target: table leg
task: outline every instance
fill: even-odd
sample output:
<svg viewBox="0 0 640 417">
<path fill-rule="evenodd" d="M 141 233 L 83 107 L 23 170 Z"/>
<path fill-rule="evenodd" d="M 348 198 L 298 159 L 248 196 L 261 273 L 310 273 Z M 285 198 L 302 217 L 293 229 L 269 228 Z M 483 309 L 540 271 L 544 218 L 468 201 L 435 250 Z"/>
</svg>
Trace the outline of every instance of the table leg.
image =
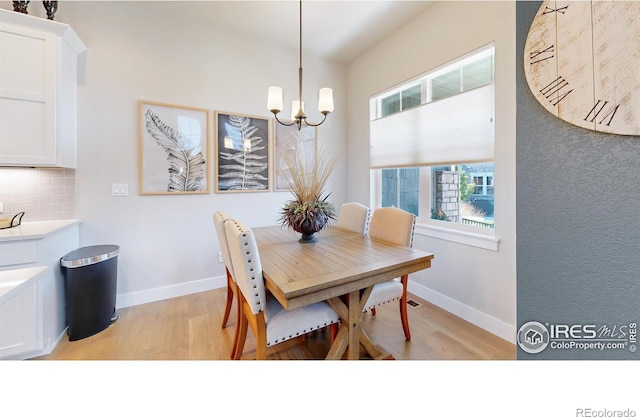
<svg viewBox="0 0 640 417">
<path fill-rule="evenodd" d="M 360 321 L 362 314 L 362 309 L 371 294 L 372 287 L 365 289 L 361 296 L 360 290 L 354 291 L 343 297 L 336 297 L 328 300 L 328 302 L 340 316 L 341 322 L 341 327 L 327 355 L 327 359 L 340 359 L 346 351 L 348 359 L 359 359 L 360 355 L 360 346 L 362 345 L 370 356 L 375 359 L 387 358 L 391 357 L 387 353 L 375 346 L 360 326 Z"/>
<path fill-rule="evenodd" d="M 348 326 L 343 324 L 340 328 L 332 345 L 327 355 L 326 360 L 336 360 L 341 359 L 343 355 L 347 348 L 348 342 Z"/>
<path fill-rule="evenodd" d="M 394 360 L 393 356 L 379 346 L 373 344 L 373 343 L 365 332 L 360 328 L 361 333 L 360 336 L 360 343 L 364 348 L 367 353 L 374 359 L 379 360 Z"/>
<path fill-rule="evenodd" d="M 359 290 L 352 292 L 347 295 L 348 299 L 347 303 L 348 307 L 348 345 L 347 358 L 351 360 L 359 359 L 360 353 L 360 318 L 362 314 L 362 310 L 360 302 L 360 293 Z"/>
</svg>

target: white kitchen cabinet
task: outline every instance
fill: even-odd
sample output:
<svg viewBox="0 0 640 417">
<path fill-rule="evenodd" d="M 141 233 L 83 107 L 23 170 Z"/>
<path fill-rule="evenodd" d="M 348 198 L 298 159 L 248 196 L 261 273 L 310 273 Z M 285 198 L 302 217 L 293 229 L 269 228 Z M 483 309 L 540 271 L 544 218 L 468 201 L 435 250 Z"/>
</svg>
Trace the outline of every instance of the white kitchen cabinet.
<svg viewBox="0 0 640 417">
<path fill-rule="evenodd" d="M 64 276 L 59 259 L 79 247 L 79 222 L 72 220 L 45 222 L 26 222 L 14 228 L 0 230 L 0 359 L 26 359 L 49 354 L 66 334 L 66 312 L 64 282 Z"/>
<path fill-rule="evenodd" d="M 10 357 L 36 351 L 42 348 L 42 325 L 43 321 L 40 278 L 44 276 L 47 271 L 47 267 L 31 267 L 9 272 L 0 270 L 0 358 Z"/>
<path fill-rule="evenodd" d="M 77 120 L 77 87 L 78 55 L 85 51 L 86 47 L 69 25 L 0 8 L 0 166 L 44 166 L 76 168 Z"/>
</svg>

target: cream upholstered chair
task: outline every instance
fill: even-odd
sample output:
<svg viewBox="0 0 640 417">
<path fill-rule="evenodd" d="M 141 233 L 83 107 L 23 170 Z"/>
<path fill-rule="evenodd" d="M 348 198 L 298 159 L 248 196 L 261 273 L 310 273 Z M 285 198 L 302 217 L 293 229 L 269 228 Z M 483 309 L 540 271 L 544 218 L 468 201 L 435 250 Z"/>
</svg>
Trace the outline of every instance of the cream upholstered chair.
<svg viewBox="0 0 640 417">
<path fill-rule="evenodd" d="M 244 346 L 248 326 L 250 326 L 256 338 L 256 359 L 266 359 L 266 351 L 268 347 L 330 325 L 339 321 L 338 315 L 325 301 L 292 310 L 285 310 L 279 302 L 267 291 L 265 286 L 257 244 L 252 230 L 237 220 L 232 220 L 224 223 L 237 286 L 239 290 L 238 297 L 240 301 L 242 314 L 239 323 L 238 343 L 235 353 L 235 359 L 240 359 Z"/>
<path fill-rule="evenodd" d="M 214 213 L 213 219 L 223 259 L 226 268 L 227 286 L 227 294 L 225 310 L 222 323 L 222 328 L 225 328 L 229 317 L 236 288 L 235 282 L 233 278 L 233 272 L 224 226 L 224 222 L 231 218 L 223 212 L 218 211 Z"/>
<path fill-rule="evenodd" d="M 239 322 L 240 314 L 240 304 L 238 300 L 238 289 L 233 274 L 233 270 L 224 223 L 232 219 L 228 215 L 221 211 L 216 211 L 213 216 L 213 219 L 222 255 L 223 261 L 225 265 L 227 282 L 227 293 L 225 309 L 222 324 L 222 328 L 226 327 L 230 314 L 234 297 L 236 298 L 236 321 Z M 236 332 L 234 336 L 234 342 L 231 354 L 231 358 L 233 358 L 237 344 L 238 327 L 236 323 Z"/>
<path fill-rule="evenodd" d="M 369 229 L 369 234 L 370 238 L 384 240 L 399 245 L 411 247 L 413 242 L 414 229 L 415 225 L 415 217 L 413 214 L 397 208 L 389 207 L 375 209 L 371 218 Z M 365 311 L 371 310 L 375 315 L 375 307 L 382 304 L 393 301 L 398 300 L 399 304 L 401 320 L 406 340 L 411 339 L 407 313 L 407 292 L 408 274 L 404 276 L 380 283 L 375 285 L 373 290 L 363 309 Z"/>
<path fill-rule="evenodd" d="M 367 235 L 370 216 L 370 208 L 356 202 L 348 202 L 343 204 L 340 209 L 337 221 L 335 225 L 342 228 L 358 232 Z"/>
</svg>

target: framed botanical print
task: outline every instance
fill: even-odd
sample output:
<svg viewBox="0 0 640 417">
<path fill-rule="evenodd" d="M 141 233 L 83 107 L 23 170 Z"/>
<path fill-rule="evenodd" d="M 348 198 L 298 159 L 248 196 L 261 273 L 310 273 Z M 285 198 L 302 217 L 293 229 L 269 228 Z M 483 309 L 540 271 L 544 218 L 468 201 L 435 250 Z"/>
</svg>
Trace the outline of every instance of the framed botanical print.
<svg viewBox="0 0 640 417">
<path fill-rule="evenodd" d="M 232 192 L 250 192 L 269 191 L 271 182 L 270 171 L 270 122 L 269 118 L 215 111 L 216 126 L 215 131 L 215 150 L 217 166 L 215 177 L 215 192 L 219 193 Z"/>
<path fill-rule="evenodd" d="M 140 128 L 139 139 L 139 195 L 175 194 L 204 194 L 210 192 L 209 179 L 209 125 L 210 115 L 209 110 L 205 109 L 152 102 L 139 101 Z"/>
<path fill-rule="evenodd" d="M 304 166 L 312 170 L 316 164 L 317 152 L 317 127 L 304 126 L 299 131 L 295 124 L 291 126 L 285 126 L 275 122 L 274 171 L 274 191 L 286 191 L 291 190 L 283 173 L 285 166 L 284 162 L 285 158 L 292 157 L 303 158 Z"/>
</svg>

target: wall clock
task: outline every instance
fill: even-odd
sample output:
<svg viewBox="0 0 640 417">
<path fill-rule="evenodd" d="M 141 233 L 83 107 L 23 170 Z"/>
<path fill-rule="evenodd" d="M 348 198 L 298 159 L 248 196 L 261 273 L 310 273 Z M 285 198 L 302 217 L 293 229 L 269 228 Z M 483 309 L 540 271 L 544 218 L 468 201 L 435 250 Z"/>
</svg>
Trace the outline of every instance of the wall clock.
<svg viewBox="0 0 640 417">
<path fill-rule="evenodd" d="M 544 1 L 538 11 L 529 30 L 524 49 L 524 70 L 528 85 L 538 102 L 553 115 L 576 126 L 600 132 L 628 135 L 640 135 L 640 2 L 630 1 Z"/>
</svg>

